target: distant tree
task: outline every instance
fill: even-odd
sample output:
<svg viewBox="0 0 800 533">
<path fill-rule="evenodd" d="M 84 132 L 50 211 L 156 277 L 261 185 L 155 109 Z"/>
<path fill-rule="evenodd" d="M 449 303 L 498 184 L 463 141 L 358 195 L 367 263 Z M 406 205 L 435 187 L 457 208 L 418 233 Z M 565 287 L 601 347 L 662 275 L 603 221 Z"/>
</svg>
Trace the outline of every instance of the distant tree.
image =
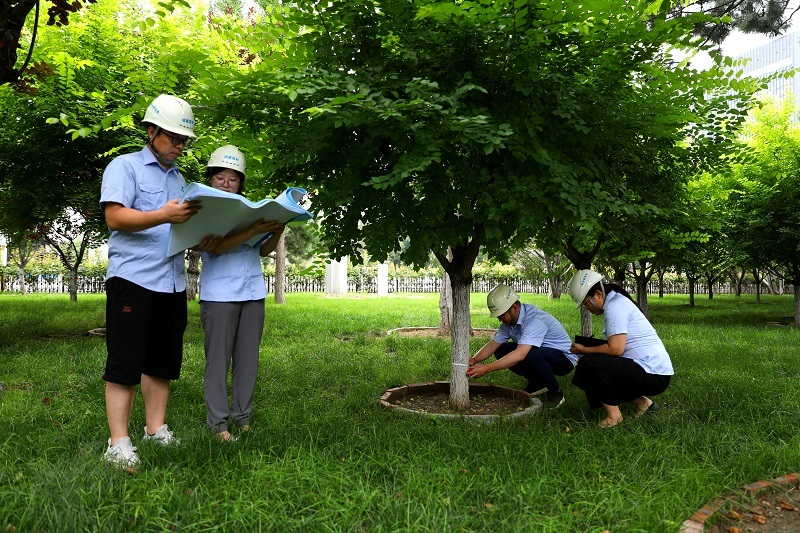
<svg viewBox="0 0 800 533">
<path fill-rule="evenodd" d="M 754 113 L 754 120 L 748 124 L 746 141 L 751 158 L 735 168 L 737 186 L 730 196 L 736 216 L 732 220 L 733 230 L 741 247 L 760 268 L 794 286 L 795 325 L 800 326 L 800 212 L 797 208 L 800 203 L 800 126 L 790 120 L 795 109 L 792 102 L 788 100 L 780 104 L 768 100 L 762 108 Z"/>
</svg>

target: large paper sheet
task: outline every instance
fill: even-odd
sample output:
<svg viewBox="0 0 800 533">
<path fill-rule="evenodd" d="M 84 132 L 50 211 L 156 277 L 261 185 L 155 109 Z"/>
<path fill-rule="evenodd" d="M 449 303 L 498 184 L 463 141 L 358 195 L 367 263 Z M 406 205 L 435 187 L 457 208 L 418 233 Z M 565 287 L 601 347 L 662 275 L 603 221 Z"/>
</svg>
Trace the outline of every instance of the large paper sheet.
<svg viewBox="0 0 800 533">
<path fill-rule="evenodd" d="M 305 221 L 314 218 L 312 214 L 299 204 L 307 193 L 303 188 L 292 187 L 287 189 L 274 199 L 265 199 L 255 203 L 240 195 L 223 191 L 198 183 L 189 183 L 180 202 L 197 199 L 201 200 L 202 209 L 183 224 L 171 224 L 167 257 L 199 244 L 206 235 L 229 235 L 246 229 L 258 219 L 277 220 L 284 223 Z M 253 237 L 245 243 L 255 247 L 271 235 L 262 234 Z"/>
</svg>

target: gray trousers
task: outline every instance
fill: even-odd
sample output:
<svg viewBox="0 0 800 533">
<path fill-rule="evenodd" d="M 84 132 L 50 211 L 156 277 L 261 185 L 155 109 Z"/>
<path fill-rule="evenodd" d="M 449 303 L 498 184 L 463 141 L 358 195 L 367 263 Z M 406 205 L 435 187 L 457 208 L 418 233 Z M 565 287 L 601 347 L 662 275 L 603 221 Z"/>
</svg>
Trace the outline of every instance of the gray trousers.
<svg viewBox="0 0 800 533">
<path fill-rule="evenodd" d="M 207 423 L 214 433 L 228 430 L 228 423 L 230 419 L 241 425 L 248 425 L 252 412 L 252 402 L 257 374 L 260 342 L 262 334 L 265 315 L 265 299 L 244 302 L 200 302 L 200 315 L 205 337 L 205 354 L 206 362 L 204 380 L 204 389 L 207 414 Z M 231 401 L 229 405 L 227 391 L 227 376 L 231 367 Z"/>
</svg>

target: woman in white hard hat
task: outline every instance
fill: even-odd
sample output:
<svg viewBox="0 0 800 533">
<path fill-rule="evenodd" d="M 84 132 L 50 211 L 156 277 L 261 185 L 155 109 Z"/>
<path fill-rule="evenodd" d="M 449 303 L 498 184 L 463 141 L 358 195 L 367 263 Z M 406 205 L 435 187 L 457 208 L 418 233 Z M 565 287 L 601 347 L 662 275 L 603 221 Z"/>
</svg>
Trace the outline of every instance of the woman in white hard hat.
<svg viewBox="0 0 800 533">
<path fill-rule="evenodd" d="M 661 340 L 650 323 L 623 288 L 614 284 L 605 284 L 599 274 L 586 268 L 577 272 L 569 282 L 569 292 L 577 307 L 584 305 L 593 315 L 603 315 L 604 321 L 606 342 L 595 346 L 573 343 L 570 350 L 580 356 L 572 383 L 584 391 L 591 408 L 604 407 L 606 416 L 598 425 L 605 428 L 615 426 L 623 420 L 619 405 L 625 402 L 632 402 L 636 408 L 635 416 L 657 411 L 661 407 L 648 397 L 659 394 L 666 390 L 674 373 L 670 358 Z"/>
<path fill-rule="evenodd" d="M 556 408 L 564 403 L 564 396 L 554 375 L 564 376 L 573 370 L 577 356 L 569 352 L 570 338 L 563 326 L 551 315 L 531 304 L 521 304 L 517 293 L 507 285 L 500 284 L 487 294 L 487 304 L 492 318 L 497 318 L 502 323 L 497 332 L 469 361 L 468 376 L 478 378 L 490 372 L 507 368 L 529 380 L 524 391 L 534 393 L 547 388 L 544 405 L 549 408 Z M 492 355 L 497 359 L 489 364 L 477 365 Z"/>
<path fill-rule="evenodd" d="M 236 440 L 230 433 L 233 423 L 243 430 L 249 429 L 258 364 L 259 350 L 265 315 L 265 300 L 267 293 L 262 271 L 260 258 L 274 251 L 284 230 L 283 223 L 260 219 L 241 232 L 226 236 L 212 252 L 203 252 L 200 282 L 200 316 L 204 331 L 206 364 L 204 378 L 204 389 L 207 412 L 207 423 L 220 443 Z M 246 168 L 244 156 L 236 146 L 228 145 L 214 150 L 208 162 L 206 176 L 213 188 L 236 194 L 242 194 Z M 254 247 L 244 244 L 253 237 L 265 233 L 272 235 Z M 232 367 L 230 404 L 227 389 L 227 374 Z"/>
</svg>

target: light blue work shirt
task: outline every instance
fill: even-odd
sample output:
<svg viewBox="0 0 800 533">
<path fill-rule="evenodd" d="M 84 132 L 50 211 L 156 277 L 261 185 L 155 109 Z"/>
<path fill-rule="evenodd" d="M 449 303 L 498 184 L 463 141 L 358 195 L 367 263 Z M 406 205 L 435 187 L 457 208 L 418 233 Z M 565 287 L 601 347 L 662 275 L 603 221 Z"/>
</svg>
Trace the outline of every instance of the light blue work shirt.
<svg viewBox="0 0 800 533">
<path fill-rule="evenodd" d="M 513 327 L 502 323 L 492 340 L 502 344 L 510 339 L 515 343 L 544 348 L 551 348 L 561 351 L 572 362 L 573 366 L 577 363 L 578 357 L 569 351 L 571 346 L 571 339 L 560 322 L 551 315 L 531 304 L 521 304 L 517 322 Z"/>
<path fill-rule="evenodd" d="M 604 332 L 606 339 L 618 334 L 627 334 L 627 339 L 625 349 L 622 356 L 633 360 L 643 368 L 648 374 L 667 375 L 673 375 L 674 371 L 670 358 L 662 342 L 652 325 L 634 303 L 628 297 L 613 291 L 607 293 L 603 307 L 604 325 Z"/>
<path fill-rule="evenodd" d="M 153 291 L 165 293 L 181 292 L 186 289 L 185 278 L 184 254 L 180 253 L 170 257 L 166 257 L 170 225 L 166 223 L 145 230 L 134 232 L 112 231 L 108 243 L 108 265 L 106 278 L 119 277 Z M 140 152 L 122 155 L 112 160 L 104 171 L 101 189 L 100 204 L 117 203 L 125 207 L 145 211 L 155 211 L 171 200 L 180 198 L 186 185 L 184 178 L 174 164 L 167 170 L 159 163 L 146 145 Z"/>
<path fill-rule="evenodd" d="M 260 254 L 260 246 L 253 247 L 243 244 L 238 247 L 224 254 L 216 255 L 206 252 L 201 254 L 202 264 L 200 279 L 200 300 L 216 302 L 240 302 L 263 299 L 268 295 L 261 267 Z"/>
</svg>

